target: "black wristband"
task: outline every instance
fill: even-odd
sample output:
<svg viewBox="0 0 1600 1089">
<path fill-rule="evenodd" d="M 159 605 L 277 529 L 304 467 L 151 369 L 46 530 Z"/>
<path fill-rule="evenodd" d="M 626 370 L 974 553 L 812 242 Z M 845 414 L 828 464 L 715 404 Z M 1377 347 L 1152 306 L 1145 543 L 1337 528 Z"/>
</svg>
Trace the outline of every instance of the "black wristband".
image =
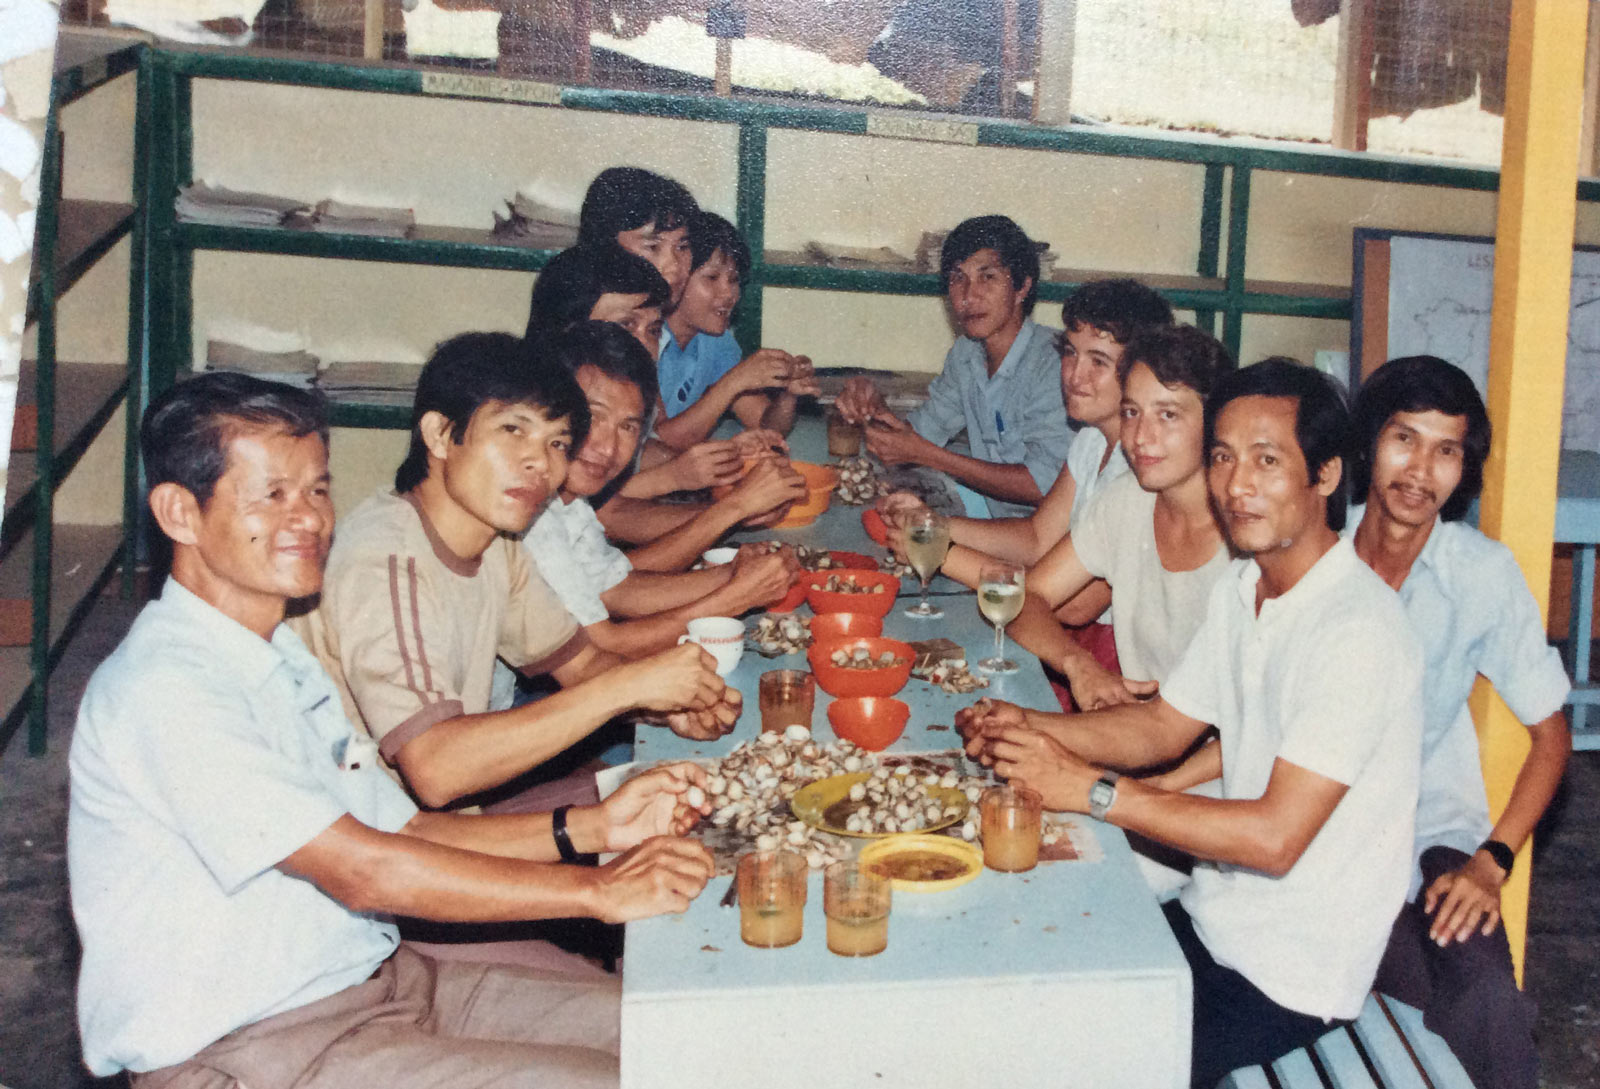
<svg viewBox="0 0 1600 1089">
<path fill-rule="evenodd" d="M 567 817 L 572 805 L 562 805 L 552 811 L 552 835 L 562 861 L 568 863 L 577 863 L 581 858 L 572 843 L 567 827 Z"/>
<path fill-rule="evenodd" d="M 1478 850 L 1488 853 L 1492 859 L 1504 872 L 1508 878 L 1511 874 L 1515 860 L 1515 853 L 1507 844 L 1493 839 L 1487 839 L 1480 846 Z"/>
</svg>

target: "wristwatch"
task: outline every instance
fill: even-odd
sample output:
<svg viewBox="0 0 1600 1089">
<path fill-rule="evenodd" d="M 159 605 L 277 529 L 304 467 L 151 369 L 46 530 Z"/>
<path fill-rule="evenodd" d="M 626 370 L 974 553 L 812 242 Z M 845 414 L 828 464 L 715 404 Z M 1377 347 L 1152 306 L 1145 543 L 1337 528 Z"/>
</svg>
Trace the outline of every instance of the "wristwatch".
<svg viewBox="0 0 1600 1089">
<path fill-rule="evenodd" d="M 1508 879 L 1515 863 L 1515 853 L 1507 844 L 1493 839 L 1487 839 L 1479 846 L 1478 850 L 1488 853 L 1496 864 L 1505 874 Z"/>
<path fill-rule="evenodd" d="M 1104 821 L 1109 810 L 1117 798 L 1116 784 L 1120 778 L 1119 772 L 1104 770 L 1100 778 L 1091 787 L 1089 793 L 1089 814 L 1096 820 Z"/>
</svg>

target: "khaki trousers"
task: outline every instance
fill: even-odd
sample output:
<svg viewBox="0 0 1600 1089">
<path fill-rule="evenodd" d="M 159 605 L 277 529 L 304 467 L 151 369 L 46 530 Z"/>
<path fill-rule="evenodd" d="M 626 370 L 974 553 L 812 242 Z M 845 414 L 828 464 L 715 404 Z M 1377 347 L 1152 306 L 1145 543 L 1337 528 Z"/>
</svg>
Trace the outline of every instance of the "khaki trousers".
<svg viewBox="0 0 1600 1089">
<path fill-rule="evenodd" d="M 133 1076 L 134 1089 L 521 1089 L 525 1087 L 613 1087 L 618 1083 L 620 980 L 614 977 L 583 978 L 504 965 L 435 961 L 402 945 L 368 981 L 308 1005 L 248 1025 L 215 1042 L 184 1063 Z"/>
</svg>

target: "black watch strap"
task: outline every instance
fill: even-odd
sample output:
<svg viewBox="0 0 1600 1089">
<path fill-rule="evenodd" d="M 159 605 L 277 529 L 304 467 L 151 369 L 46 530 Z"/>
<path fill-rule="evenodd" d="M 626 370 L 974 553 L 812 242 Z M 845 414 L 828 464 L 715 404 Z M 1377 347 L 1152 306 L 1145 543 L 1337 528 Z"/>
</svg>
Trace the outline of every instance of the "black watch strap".
<svg viewBox="0 0 1600 1089">
<path fill-rule="evenodd" d="M 1505 843 L 1492 839 L 1486 839 L 1478 849 L 1489 854 L 1495 863 L 1503 870 L 1508 878 L 1511 874 L 1515 860 L 1515 852 Z"/>
<path fill-rule="evenodd" d="M 572 808 L 571 805 L 562 805 L 552 811 L 552 834 L 562 862 L 577 863 L 581 858 L 572 843 L 567 826 L 568 811 Z"/>
</svg>

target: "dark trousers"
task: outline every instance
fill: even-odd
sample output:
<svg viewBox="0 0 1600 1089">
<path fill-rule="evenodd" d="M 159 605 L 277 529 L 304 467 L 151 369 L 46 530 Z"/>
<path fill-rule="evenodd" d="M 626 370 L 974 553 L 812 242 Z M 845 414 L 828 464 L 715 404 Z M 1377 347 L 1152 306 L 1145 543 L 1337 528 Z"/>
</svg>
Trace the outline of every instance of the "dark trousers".
<svg viewBox="0 0 1600 1089">
<path fill-rule="evenodd" d="M 1475 931 L 1467 941 L 1440 948 L 1427 936 L 1432 917 L 1423 912 L 1421 892 L 1415 902 L 1406 904 L 1395 922 L 1374 988 L 1422 1010 L 1426 1026 L 1446 1041 L 1478 1089 L 1536 1089 L 1537 1059 L 1533 1038 L 1535 1003 L 1516 987 L 1508 941 L 1502 926 L 1486 937 Z M 1452 848 L 1437 846 L 1425 851 L 1421 859 L 1423 891 L 1443 873 L 1460 868 L 1470 856 Z"/>
<path fill-rule="evenodd" d="M 1288 1009 L 1272 1001 L 1242 974 L 1218 964 L 1198 937 L 1186 912 L 1176 900 L 1163 905 L 1163 910 L 1189 964 L 1193 985 L 1193 1017 L 1191 1047 L 1191 1089 L 1211 1089 L 1234 1069 L 1268 1063 L 1289 1052 L 1309 1044 L 1343 1022 L 1327 1021 Z"/>
</svg>

